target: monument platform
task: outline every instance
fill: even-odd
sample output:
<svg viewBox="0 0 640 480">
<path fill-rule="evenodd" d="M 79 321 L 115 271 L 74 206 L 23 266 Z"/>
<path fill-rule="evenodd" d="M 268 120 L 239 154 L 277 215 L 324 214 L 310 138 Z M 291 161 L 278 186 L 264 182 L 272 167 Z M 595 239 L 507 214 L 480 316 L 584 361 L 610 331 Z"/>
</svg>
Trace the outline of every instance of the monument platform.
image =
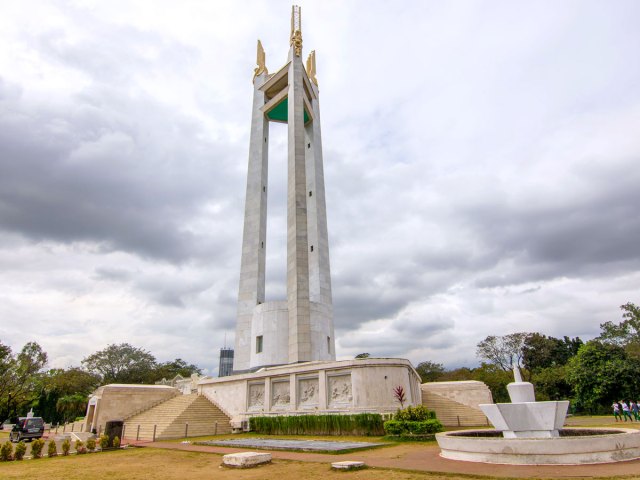
<svg viewBox="0 0 640 480">
<path fill-rule="evenodd" d="M 356 360 L 307 362 L 260 369 L 255 372 L 203 380 L 198 385 L 198 392 L 205 396 L 229 416 L 235 429 L 248 430 L 248 419 L 253 416 L 323 414 L 394 413 L 400 406 L 393 393 L 395 387 L 402 386 L 406 394 L 405 406 L 421 404 L 420 378 L 408 360 L 393 358 L 369 358 Z"/>
</svg>

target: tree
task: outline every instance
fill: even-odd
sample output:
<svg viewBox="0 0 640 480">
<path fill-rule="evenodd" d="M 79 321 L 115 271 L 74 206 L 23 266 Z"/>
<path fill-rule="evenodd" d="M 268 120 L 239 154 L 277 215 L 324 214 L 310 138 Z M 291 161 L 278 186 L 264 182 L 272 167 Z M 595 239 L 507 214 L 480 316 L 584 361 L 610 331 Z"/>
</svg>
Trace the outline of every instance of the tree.
<svg viewBox="0 0 640 480">
<path fill-rule="evenodd" d="M 0 344 L 0 373 L 1 377 L 0 388 L 0 418 L 10 418 L 18 416 L 18 413 L 26 413 L 25 409 L 38 395 L 42 375 L 41 371 L 47 362 L 47 355 L 36 342 L 28 342 L 22 349 L 19 354 L 14 357 L 11 353 L 10 347 Z"/>
<path fill-rule="evenodd" d="M 523 349 L 525 341 L 529 333 L 522 332 L 499 336 L 489 336 L 477 344 L 477 348 L 476 355 L 480 358 L 498 366 L 505 371 L 511 371 L 514 365 L 522 366 Z"/>
<path fill-rule="evenodd" d="M 538 401 L 549 400 L 565 400 L 572 397 L 572 386 L 567 380 L 567 365 L 559 365 L 557 366 L 551 366 L 537 370 L 533 373 L 532 382 L 535 386 L 536 397 Z"/>
<path fill-rule="evenodd" d="M 370 357 L 370 354 L 368 353 L 361 353 L 357 355 L 356 354 L 355 359 L 365 359 Z"/>
<path fill-rule="evenodd" d="M 103 349 L 85 358 L 81 362 L 88 371 L 101 377 L 101 384 L 118 383 L 147 383 L 152 372 L 156 367 L 156 362 L 155 357 L 148 352 L 140 348 L 134 347 L 127 343 L 123 343 L 118 345 L 112 344 Z"/>
<path fill-rule="evenodd" d="M 100 378 L 96 375 L 85 371 L 77 367 L 71 367 L 67 369 L 51 369 L 45 374 L 42 382 L 43 386 L 36 404 L 39 414 L 48 422 L 55 423 L 59 423 L 65 420 L 65 415 L 70 409 L 59 410 L 58 402 L 60 399 L 76 395 L 81 396 L 85 407 L 77 409 L 75 416 L 81 415 L 85 409 L 89 394 L 91 394 L 100 383 Z"/>
<path fill-rule="evenodd" d="M 422 383 L 428 382 L 432 382 L 436 381 L 441 377 L 445 370 L 442 364 L 429 361 L 423 361 L 417 365 L 416 370 L 419 375 L 421 379 Z"/>
<path fill-rule="evenodd" d="M 189 364 L 185 361 L 179 358 L 172 361 L 169 361 L 158 364 L 155 369 L 151 372 L 151 376 L 149 380 L 150 383 L 164 379 L 169 379 L 173 378 L 177 375 L 180 375 L 185 378 L 189 377 L 195 373 L 201 376 L 202 372 L 200 368 L 193 364 Z"/>
<path fill-rule="evenodd" d="M 619 307 L 624 312 L 622 316 L 623 320 L 618 324 L 609 321 L 600 325 L 601 329 L 601 333 L 598 339 L 604 342 L 624 347 L 628 347 L 628 351 L 632 352 L 634 356 L 639 357 L 638 352 L 640 349 L 640 307 L 630 302 Z"/>
<path fill-rule="evenodd" d="M 576 355 L 569 361 L 567 369 L 567 378 L 575 393 L 576 408 L 583 408 L 592 413 L 596 413 L 606 408 L 614 401 L 635 396 L 640 388 L 640 379 L 637 374 L 640 369 L 640 360 L 629 357 L 623 347 L 612 343 L 608 343 L 595 339 L 582 346 Z"/>
<path fill-rule="evenodd" d="M 58 412 L 62 414 L 64 423 L 74 421 L 76 417 L 81 416 L 86 412 L 87 404 L 87 398 L 85 395 L 76 393 L 77 394 L 63 396 L 58 399 L 56 403 L 56 408 Z"/>
<path fill-rule="evenodd" d="M 561 339 L 546 336 L 536 332 L 528 335 L 525 340 L 522 351 L 522 362 L 525 369 L 532 372 L 539 371 L 546 368 L 565 365 L 571 357 L 575 355 L 583 343 L 581 339 L 577 337 L 573 339 L 566 336 Z"/>
</svg>

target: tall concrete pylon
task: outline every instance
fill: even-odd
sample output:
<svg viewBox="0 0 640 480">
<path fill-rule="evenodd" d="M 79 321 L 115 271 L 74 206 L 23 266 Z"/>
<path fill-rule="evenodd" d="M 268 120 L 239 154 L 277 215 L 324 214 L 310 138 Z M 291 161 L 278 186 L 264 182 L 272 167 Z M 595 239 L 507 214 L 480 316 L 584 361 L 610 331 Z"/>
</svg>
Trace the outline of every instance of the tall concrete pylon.
<svg viewBox="0 0 640 480">
<path fill-rule="evenodd" d="M 264 49 L 258 40 L 257 61 L 253 82 L 254 88 L 244 225 L 235 345 L 234 372 L 251 371 L 263 366 L 322 360 L 335 360 L 335 345 L 321 136 L 318 87 L 316 76 L 315 52 L 310 53 L 305 69 L 302 60 L 301 8 L 294 5 L 292 9 L 290 45 L 287 63 L 274 74 L 268 74 Z M 288 125 L 287 238 L 287 299 L 282 301 L 265 301 L 265 282 L 268 170 L 269 122 L 282 122 Z"/>
</svg>

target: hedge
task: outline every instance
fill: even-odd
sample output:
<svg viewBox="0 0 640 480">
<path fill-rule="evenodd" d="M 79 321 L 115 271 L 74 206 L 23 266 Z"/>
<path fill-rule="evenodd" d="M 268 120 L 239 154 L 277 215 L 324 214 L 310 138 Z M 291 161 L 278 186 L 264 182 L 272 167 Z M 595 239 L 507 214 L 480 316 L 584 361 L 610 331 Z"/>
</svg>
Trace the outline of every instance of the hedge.
<svg viewBox="0 0 640 480">
<path fill-rule="evenodd" d="M 352 415 L 310 415 L 288 416 L 263 416 L 250 418 L 250 429 L 256 433 L 278 435 L 352 435 L 379 436 L 384 434 L 383 417 L 379 414 L 363 413 Z"/>
<path fill-rule="evenodd" d="M 434 434 L 442 431 L 444 426 L 436 419 L 428 419 L 430 420 L 418 421 L 409 421 L 391 420 L 384 422 L 384 430 L 386 435 L 423 435 Z"/>
</svg>

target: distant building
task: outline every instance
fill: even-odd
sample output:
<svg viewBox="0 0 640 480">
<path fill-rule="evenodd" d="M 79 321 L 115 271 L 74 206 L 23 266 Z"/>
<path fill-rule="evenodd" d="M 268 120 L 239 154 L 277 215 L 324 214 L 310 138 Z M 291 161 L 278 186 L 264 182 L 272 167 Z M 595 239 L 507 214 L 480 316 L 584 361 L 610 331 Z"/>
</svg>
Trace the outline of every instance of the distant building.
<svg viewBox="0 0 640 480">
<path fill-rule="evenodd" d="M 225 347 L 220 349 L 219 372 L 219 377 L 231 376 L 233 369 L 234 353 L 234 349 Z"/>
</svg>

